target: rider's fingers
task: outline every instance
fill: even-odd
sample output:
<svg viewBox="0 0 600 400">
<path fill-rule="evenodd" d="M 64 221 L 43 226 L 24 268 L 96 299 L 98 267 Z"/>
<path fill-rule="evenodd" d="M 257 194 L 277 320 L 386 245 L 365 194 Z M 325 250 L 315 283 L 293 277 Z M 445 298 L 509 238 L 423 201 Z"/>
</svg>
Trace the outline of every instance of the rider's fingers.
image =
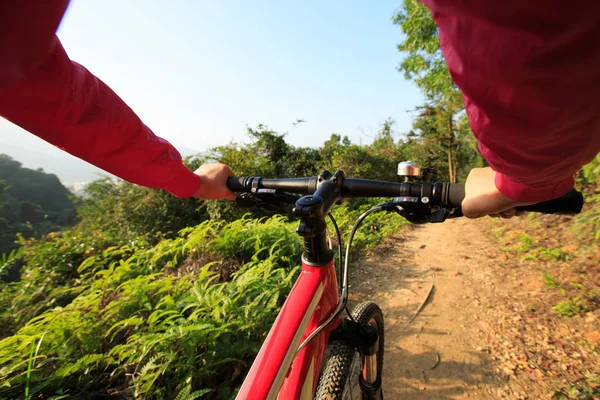
<svg viewBox="0 0 600 400">
<path fill-rule="evenodd" d="M 516 210 L 515 208 L 511 208 L 500 213 L 500 216 L 503 218 L 508 219 L 514 217 L 516 214 Z"/>
</svg>

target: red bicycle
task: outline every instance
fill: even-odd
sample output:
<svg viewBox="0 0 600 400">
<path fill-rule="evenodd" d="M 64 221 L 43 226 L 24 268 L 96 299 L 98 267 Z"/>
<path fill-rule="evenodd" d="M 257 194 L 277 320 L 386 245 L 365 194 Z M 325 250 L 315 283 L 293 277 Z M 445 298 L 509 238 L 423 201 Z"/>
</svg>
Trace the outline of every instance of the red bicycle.
<svg viewBox="0 0 600 400">
<path fill-rule="evenodd" d="M 294 214 L 301 220 L 297 231 L 304 241 L 301 272 L 256 358 L 237 396 L 240 400 L 291 399 L 383 399 L 382 376 L 384 352 L 384 323 L 382 311 L 375 303 L 365 302 L 358 305 L 352 313 L 347 311 L 349 257 L 353 238 L 362 221 L 371 213 L 381 211 L 398 213 L 413 223 L 443 222 L 447 219 L 462 216 L 460 206 L 464 196 L 464 186 L 460 184 L 422 182 L 419 167 L 411 163 L 400 163 L 398 173 L 404 177 L 404 182 L 390 182 L 345 178 L 342 172 L 331 173 L 326 171 L 315 177 L 275 179 L 265 179 L 258 177 L 230 177 L 227 184 L 232 191 L 242 193 L 238 198 L 241 205 L 275 205 L 295 202 Z M 342 263 L 343 247 L 340 232 L 329 212 L 334 205 L 346 197 L 394 198 L 368 210 L 358 218 L 351 231 Z M 578 191 L 573 190 L 560 198 L 530 206 L 522 207 L 524 211 L 577 214 L 583 206 L 583 197 Z M 331 218 L 338 240 L 338 267 L 340 271 L 336 272 L 334 255 L 328 238 L 326 220 L 327 215 Z M 301 199 L 289 193 L 305 194 Z"/>
</svg>

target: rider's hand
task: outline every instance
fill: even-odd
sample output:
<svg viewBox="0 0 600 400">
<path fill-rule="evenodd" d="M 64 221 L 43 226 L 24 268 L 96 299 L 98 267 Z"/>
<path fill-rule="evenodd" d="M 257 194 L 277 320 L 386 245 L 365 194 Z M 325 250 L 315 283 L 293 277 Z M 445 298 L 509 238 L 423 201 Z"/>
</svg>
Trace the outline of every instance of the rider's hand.
<svg viewBox="0 0 600 400">
<path fill-rule="evenodd" d="M 516 214 L 516 206 L 526 205 L 532 203 L 523 203 L 514 201 L 505 196 L 496 188 L 495 181 L 496 172 L 488 167 L 486 168 L 475 168 L 470 172 L 465 185 L 465 197 L 462 203 L 462 211 L 465 216 L 471 218 L 477 218 L 489 215 L 495 217 L 500 216 L 508 219 Z"/>
<path fill-rule="evenodd" d="M 236 194 L 230 191 L 226 186 L 227 178 L 234 175 L 230 168 L 226 164 L 220 163 L 216 163 L 214 164 L 204 164 L 197 169 L 194 173 L 200 177 L 201 185 L 197 192 L 192 196 L 199 199 L 203 199 L 207 200 L 212 199 L 223 199 L 236 200 Z"/>
</svg>

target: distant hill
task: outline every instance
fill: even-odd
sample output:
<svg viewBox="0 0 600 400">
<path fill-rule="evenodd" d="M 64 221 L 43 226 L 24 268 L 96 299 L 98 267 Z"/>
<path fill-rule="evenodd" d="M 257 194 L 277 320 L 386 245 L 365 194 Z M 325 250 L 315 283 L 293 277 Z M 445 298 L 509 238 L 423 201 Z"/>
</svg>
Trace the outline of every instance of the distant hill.
<svg viewBox="0 0 600 400">
<path fill-rule="evenodd" d="M 45 173 L 42 169 L 35 170 L 23 167 L 21 163 L 4 154 L 0 154 L 0 254 L 7 252 L 16 247 L 15 240 L 17 233 L 21 233 L 25 237 L 36 237 L 72 224 L 75 219 L 75 205 L 69 191 L 60 181 L 56 175 Z"/>
<path fill-rule="evenodd" d="M 78 158 L 67 153 L 31 134 L 5 121 L 0 118 L 0 152 L 6 154 L 31 169 L 43 168 L 44 172 L 55 174 L 65 186 L 96 180 L 103 176 L 112 176 L 112 175 Z M 198 150 L 191 149 L 179 145 L 174 145 L 183 156 L 198 154 Z"/>
</svg>

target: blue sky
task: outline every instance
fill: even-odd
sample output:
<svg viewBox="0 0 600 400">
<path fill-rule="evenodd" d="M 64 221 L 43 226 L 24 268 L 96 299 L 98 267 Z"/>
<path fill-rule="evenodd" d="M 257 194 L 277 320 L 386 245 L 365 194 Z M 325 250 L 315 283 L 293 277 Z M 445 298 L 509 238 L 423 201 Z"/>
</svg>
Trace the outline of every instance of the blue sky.
<svg viewBox="0 0 600 400">
<path fill-rule="evenodd" d="M 318 146 L 334 132 L 349 136 L 354 142 L 370 142 L 384 120 L 390 116 L 397 121 L 397 132 L 410 130 L 411 120 L 408 111 L 420 104 L 422 97 L 414 86 L 405 80 L 396 68 L 402 57 L 395 47 L 401 39 L 401 31 L 389 21 L 401 1 L 360 2 L 356 1 L 301 2 L 277 1 L 178 1 L 170 2 L 105 0 L 101 2 L 73 0 L 57 33 L 72 59 L 81 63 L 111 86 L 159 136 L 164 137 L 180 148 L 199 150 L 233 141 L 245 141 L 245 125 L 267 124 L 281 133 L 289 130 L 288 141 L 297 146 Z M 31 151 L 42 151 L 49 157 L 58 157 L 56 150 L 34 142 L 39 140 L 0 121 L 0 147 L 15 138 Z M 291 130 L 293 121 L 300 118 L 308 121 Z"/>
</svg>

